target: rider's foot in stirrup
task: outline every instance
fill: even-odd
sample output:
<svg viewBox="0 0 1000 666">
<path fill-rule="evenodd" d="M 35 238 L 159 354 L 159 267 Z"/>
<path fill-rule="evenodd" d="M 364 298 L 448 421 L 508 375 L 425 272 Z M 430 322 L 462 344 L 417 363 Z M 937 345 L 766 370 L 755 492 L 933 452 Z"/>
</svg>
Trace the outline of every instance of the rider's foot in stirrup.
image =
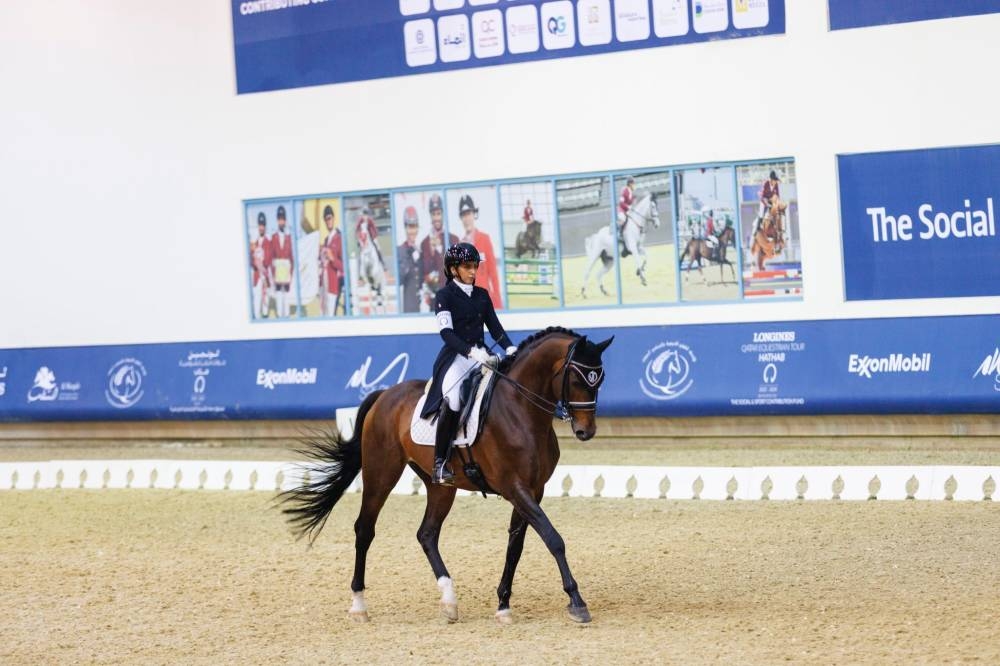
<svg viewBox="0 0 1000 666">
<path fill-rule="evenodd" d="M 434 467 L 432 477 L 433 483 L 440 485 L 450 486 L 454 485 L 454 475 L 447 465 L 445 460 L 439 458 L 434 460 Z"/>
</svg>

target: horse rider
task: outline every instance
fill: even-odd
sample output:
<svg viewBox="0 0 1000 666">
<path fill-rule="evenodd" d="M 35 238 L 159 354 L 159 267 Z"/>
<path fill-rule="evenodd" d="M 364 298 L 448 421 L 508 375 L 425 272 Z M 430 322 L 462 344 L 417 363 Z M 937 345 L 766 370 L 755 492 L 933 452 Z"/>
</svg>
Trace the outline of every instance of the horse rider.
<svg viewBox="0 0 1000 666">
<path fill-rule="evenodd" d="M 760 193 L 760 202 L 757 223 L 757 227 L 760 228 L 762 222 L 774 206 L 779 206 L 780 211 L 780 179 L 774 170 L 770 170 L 769 177 L 763 184 Z"/>
<path fill-rule="evenodd" d="M 426 419 L 438 413 L 432 479 L 435 484 L 452 485 L 454 475 L 447 465 L 457 424 L 460 405 L 460 388 L 466 375 L 479 365 L 493 365 L 498 360 L 485 349 L 483 328 L 484 324 L 495 341 L 504 346 L 506 355 L 512 355 L 516 350 L 501 324 L 487 291 L 475 285 L 476 273 L 482 257 L 474 246 L 466 241 L 450 246 L 445 255 L 446 284 L 435 295 L 435 309 L 439 331 L 444 343 L 434 363 L 432 383 L 421 416 Z"/>
<path fill-rule="evenodd" d="M 627 257 L 630 253 L 627 247 L 624 243 L 623 235 L 624 227 L 627 221 L 630 210 L 635 201 L 635 196 L 634 192 L 636 186 L 634 177 L 630 176 L 627 179 L 626 184 L 621 191 L 618 203 L 617 228 L 619 240 L 623 247 L 621 257 Z"/>
<path fill-rule="evenodd" d="M 714 216 L 714 211 L 710 209 L 704 216 L 705 239 L 709 244 L 713 251 L 718 247 L 718 236 L 716 232 Z"/>
<path fill-rule="evenodd" d="M 362 249 L 362 239 L 366 237 L 371 241 L 373 245 L 380 264 L 384 271 L 385 265 L 378 243 L 376 241 L 378 234 L 377 228 L 370 209 L 365 206 L 359 215 L 356 225 L 356 236 L 359 250 Z"/>
<path fill-rule="evenodd" d="M 533 210 L 530 199 L 526 199 L 526 204 L 524 208 L 522 218 L 525 224 L 526 229 L 530 227 L 530 225 L 534 220 L 534 215 Z"/>
</svg>

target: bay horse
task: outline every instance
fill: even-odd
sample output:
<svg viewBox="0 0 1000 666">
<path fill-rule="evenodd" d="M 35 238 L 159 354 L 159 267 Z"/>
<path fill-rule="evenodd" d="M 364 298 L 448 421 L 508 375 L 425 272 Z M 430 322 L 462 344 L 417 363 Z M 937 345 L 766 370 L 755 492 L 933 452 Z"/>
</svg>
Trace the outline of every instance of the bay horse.
<svg viewBox="0 0 1000 666">
<path fill-rule="evenodd" d="M 530 250 L 532 258 L 536 258 L 541 249 L 542 233 L 542 223 L 537 220 L 532 220 L 525 228 L 516 235 L 515 250 L 516 257 L 520 258 Z"/>
<path fill-rule="evenodd" d="M 780 253 L 784 248 L 785 241 L 784 230 L 784 216 L 787 205 L 780 202 L 771 208 L 766 216 L 759 221 L 754 233 L 751 254 L 756 257 L 758 270 L 764 270 L 764 262 Z"/>
<path fill-rule="evenodd" d="M 566 328 L 550 327 L 523 340 L 515 354 L 503 360 L 495 372 L 499 375 L 487 421 L 471 452 L 490 490 L 513 504 L 505 564 L 497 590 L 499 604 L 495 617 L 503 625 L 513 621 L 510 603 L 513 577 L 522 552 L 527 526 L 534 528 L 556 561 L 569 602 L 567 609 L 571 619 L 582 624 L 592 619 L 567 562 L 564 542 L 540 506 L 545 485 L 555 469 L 560 453 L 552 421 L 554 414 L 569 421 L 578 440 L 587 441 L 596 433 L 597 394 L 604 377 L 602 354 L 614 337 L 596 344 Z M 328 515 L 360 471 L 363 483 L 361 508 L 354 526 L 356 556 L 351 587 L 353 599 L 348 615 L 357 621 L 369 621 L 364 593 L 366 558 L 380 510 L 408 464 L 427 487 L 427 507 L 417 535 L 441 591 L 441 611 L 451 623 L 459 618 L 452 580 L 438 549 L 439 532 L 454 502 L 457 489 L 476 491 L 480 488 L 467 476 L 462 465 L 455 465 L 455 487 L 430 483 L 434 447 L 414 444 L 410 434 L 411 417 L 426 382 L 410 380 L 370 394 L 359 407 L 354 433 L 346 440 L 338 435 L 312 439 L 303 452 L 319 463 L 306 484 L 279 495 L 294 532 L 313 541 L 322 529 Z"/>
<path fill-rule="evenodd" d="M 732 262 L 727 259 L 727 250 L 729 245 L 735 241 L 735 231 L 731 226 L 727 226 L 718 237 L 718 245 L 714 248 L 707 240 L 700 238 L 690 238 L 679 258 L 679 269 L 687 259 L 689 273 L 693 265 L 697 263 L 699 273 L 703 275 L 702 266 L 703 259 L 713 263 L 718 263 L 720 267 L 720 281 L 725 283 L 723 266 L 729 265 L 733 279 L 736 283 L 735 268 Z"/>
</svg>

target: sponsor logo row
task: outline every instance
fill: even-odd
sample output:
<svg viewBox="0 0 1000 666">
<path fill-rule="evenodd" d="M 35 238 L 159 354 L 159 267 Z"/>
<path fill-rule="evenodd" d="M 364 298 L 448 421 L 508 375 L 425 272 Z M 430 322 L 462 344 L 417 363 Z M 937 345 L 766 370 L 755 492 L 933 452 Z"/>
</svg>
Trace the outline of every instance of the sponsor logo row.
<svg viewBox="0 0 1000 666">
<path fill-rule="evenodd" d="M 501 56 L 505 53 L 520 54 L 537 52 L 541 47 L 548 51 L 609 44 L 613 40 L 624 43 L 648 39 L 653 34 L 659 38 L 679 37 L 687 34 L 692 27 L 700 35 L 728 30 L 731 8 L 734 28 L 741 29 L 766 27 L 769 20 L 769 0 L 693 0 L 652 0 L 652 9 L 647 0 L 577 0 L 576 6 L 569 0 L 555 0 L 538 6 L 526 5 L 477 11 L 470 15 L 458 14 L 410 20 L 404 24 L 404 42 L 407 66 L 414 67 L 431 65 L 439 61 L 447 63 Z M 406 17 L 430 12 L 431 0 L 400 0 L 400 11 Z M 464 0 L 434 1 L 434 10 L 462 9 Z M 471 6 L 497 4 L 496 0 L 469 0 Z"/>
<path fill-rule="evenodd" d="M 690 345 L 680 341 L 664 341 L 646 350 L 641 360 L 643 370 L 638 383 L 643 394 L 655 400 L 664 401 L 676 399 L 688 392 L 696 383 L 698 358 Z M 757 396 L 751 399 L 732 399 L 733 404 L 805 404 L 804 398 L 778 397 L 778 382 L 779 368 L 795 354 L 805 350 L 805 342 L 797 341 L 795 331 L 769 331 L 753 333 L 752 342 L 741 345 L 741 353 L 755 355 L 760 368 L 760 384 Z M 865 380 L 871 380 L 881 375 L 924 374 L 932 372 L 932 352 L 899 352 L 881 356 L 850 353 L 842 367 L 847 374 Z M 1000 394 L 1000 346 L 985 356 L 977 367 L 971 369 L 973 379 L 992 378 L 992 389 Z"/>
</svg>

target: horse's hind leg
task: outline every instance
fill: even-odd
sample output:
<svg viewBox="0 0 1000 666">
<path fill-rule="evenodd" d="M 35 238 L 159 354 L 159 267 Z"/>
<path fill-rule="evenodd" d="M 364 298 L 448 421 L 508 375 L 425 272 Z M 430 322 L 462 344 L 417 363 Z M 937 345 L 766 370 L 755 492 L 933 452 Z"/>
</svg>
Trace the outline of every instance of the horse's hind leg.
<svg viewBox="0 0 1000 666">
<path fill-rule="evenodd" d="M 452 507 L 456 494 L 456 487 L 433 484 L 424 472 L 414 467 L 427 486 L 427 504 L 422 522 L 417 532 L 417 538 L 429 562 L 442 594 L 441 601 L 441 612 L 450 623 L 458 621 L 457 599 L 454 591 L 453 582 L 439 552 L 438 542 L 442 525 Z"/>
<path fill-rule="evenodd" d="M 510 624 L 513 620 L 512 612 L 509 603 L 512 591 L 512 585 L 514 574 L 523 550 L 524 541 L 528 524 L 518 511 L 513 509 L 509 529 L 509 537 L 504 570 L 497 590 L 499 605 L 495 616 L 497 621 L 502 624 Z"/>
<path fill-rule="evenodd" d="M 514 504 L 515 508 L 536 531 L 550 552 L 556 560 L 562 580 L 564 590 L 571 600 L 567 608 L 570 616 L 574 621 L 584 623 L 589 622 L 591 618 L 588 608 L 578 590 L 578 585 L 571 572 L 565 554 L 565 542 L 556 530 L 532 494 L 525 488 L 515 488 L 508 499 Z"/>
<path fill-rule="evenodd" d="M 365 570 L 367 553 L 375 534 L 375 525 L 379 514 L 389 494 L 402 474 L 405 464 L 400 449 L 395 458 L 386 451 L 374 451 L 373 459 L 378 459 L 378 466 L 363 467 L 362 472 L 363 488 L 361 508 L 354 527 L 356 536 L 355 547 L 356 552 L 354 573 L 351 584 L 353 599 L 349 614 L 355 620 L 365 622 L 369 620 L 367 605 L 364 595 L 365 585 Z"/>
</svg>

